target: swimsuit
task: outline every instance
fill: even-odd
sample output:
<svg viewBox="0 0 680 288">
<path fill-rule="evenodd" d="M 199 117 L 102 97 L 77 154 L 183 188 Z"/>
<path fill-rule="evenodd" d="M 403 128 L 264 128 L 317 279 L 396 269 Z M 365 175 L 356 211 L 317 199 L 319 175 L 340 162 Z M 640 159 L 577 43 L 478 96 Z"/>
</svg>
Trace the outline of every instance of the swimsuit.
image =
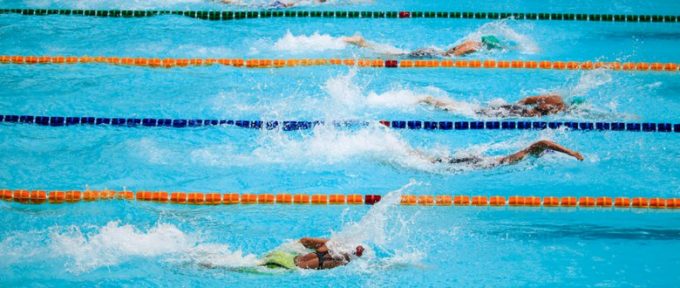
<svg viewBox="0 0 680 288">
<path fill-rule="evenodd" d="M 530 115 L 530 108 L 524 105 L 516 104 L 506 104 L 497 107 L 493 107 L 480 109 L 475 112 L 476 114 L 484 116 L 493 117 L 502 117 L 523 116 Z"/>
<path fill-rule="evenodd" d="M 480 157 L 474 156 L 467 156 L 465 157 L 459 157 L 449 158 L 446 160 L 443 158 L 437 158 L 436 157 L 435 162 L 440 163 L 447 162 L 445 163 L 452 164 L 467 164 L 475 166 L 480 164 L 484 159 Z"/>
<path fill-rule="evenodd" d="M 472 155 L 470 156 L 455 157 L 449 158 L 450 157 L 438 158 L 434 159 L 434 163 L 443 163 L 455 165 L 463 165 L 468 166 L 474 168 L 492 168 L 501 164 L 497 161 L 492 161 L 490 158 L 486 158 Z M 462 167 L 457 168 L 453 165 L 454 170 L 459 170 L 457 169 L 463 170 Z"/>
<path fill-rule="evenodd" d="M 294 269 L 297 267 L 296 262 L 298 256 L 294 254 L 282 251 L 273 251 L 264 257 L 262 266 L 265 266 L 269 268 L 275 268 Z"/>
<path fill-rule="evenodd" d="M 325 260 L 324 257 L 327 253 L 325 253 L 315 252 L 315 253 L 318 258 L 318 265 L 316 269 L 319 270 L 323 269 L 323 264 Z"/>
<path fill-rule="evenodd" d="M 442 56 L 443 52 L 441 50 L 433 48 L 422 48 L 411 52 L 408 55 L 409 58 L 431 58 L 438 57 Z"/>
</svg>

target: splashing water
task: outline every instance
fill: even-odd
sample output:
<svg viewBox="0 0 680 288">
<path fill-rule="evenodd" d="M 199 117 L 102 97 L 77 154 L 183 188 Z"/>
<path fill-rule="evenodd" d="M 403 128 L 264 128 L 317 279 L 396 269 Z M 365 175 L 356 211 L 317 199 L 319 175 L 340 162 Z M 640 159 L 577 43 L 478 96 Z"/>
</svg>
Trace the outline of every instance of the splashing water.
<svg viewBox="0 0 680 288">
<path fill-rule="evenodd" d="M 346 224 L 340 231 L 332 233 L 330 240 L 327 244 L 328 248 L 337 253 L 350 253 L 354 251 L 356 246 L 369 243 L 375 245 L 385 245 L 389 238 L 386 234 L 386 225 L 389 218 L 389 211 L 398 204 L 400 203 L 401 196 L 403 191 L 419 183 L 412 179 L 406 185 L 383 196 L 379 202 L 372 206 L 370 210 L 357 222 L 351 222 Z"/>
<path fill-rule="evenodd" d="M 359 259 L 368 259 L 368 261 L 359 261 L 359 265 L 365 268 L 369 265 L 370 260 L 375 259 L 374 251 L 369 247 L 376 246 L 383 249 L 396 240 L 399 240 L 408 242 L 408 232 L 405 228 L 409 224 L 406 222 L 395 221 L 394 207 L 400 203 L 401 196 L 404 191 L 415 185 L 422 184 L 412 179 L 407 184 L 396 190 L 390 192 L 383 196 L 381 200 L 372 207 L 359 221 L 346 223 L 340 231 L 332 232 L 330 239 L 326 244 L 330 252 L 335 257 L 340 257 L 344 254 L 352 255 L 358 245 L 362 245 L 367 249 L 364 256 Z M 424 253 L 411 247 L 401 247 L 401 249 L 394 249 L 391 256 L 379 261 L 378 266 L 389 266 L 417 264 L 424 257 Z M 388 223 L 393 221 L 399 223 L 403 226 L 396 229 L 401 233 L 396 233 L 388 228 Z M 353 255 L 352 258 L 357 259 Z"/>
<path fill-rule="evenodd" d="M 325 165 L 351 161 L 356 161 L 356 158 L 369 158 L 375 160 L 402 163 L 408 166 L 410 146 L 401 136 L 394 132 L 377 125 L 372 125 L 363 129 L 352 131 L 337 129 L 331 126 L 320 126 L 315 128 L 311 134 L 299 139 L 286 133 L 276 132 L 263 134 L 258 140 L 259 147 L 254 150 L 252 154 L 260 161 L 287 163 L 294 159 L 314 165 Z"/>
<path fill-rule="evenodd" d="M 348 117 L 355 116 L 360 109 L 367 107 L 371 109 L 390 108 L 395 108 L 407 111 L 415 110 L 426 97 L 431 96 L 435 97 L 451 103 L 452 108 L 450 112 L 456 114 L 472 117 L 476 115 L 479 105 L 475 103 L 453 100 L 446 92 L 439 88 L 430 86 L 419 89 L 409 89 L 397 86 L 387 91 L 381 93 L 370 91 L 365 94 L 361 86 L 357 84 L 355 79 L 357 74 L 356 69 L 350 69 L 347 74 L 341 75 L 328 79 L 323 88 L 330 97 L 330 103 L 321 106 L 329 117 L 337 117 L 341 116 Z M 369 110 L 366 114 L 371 114 Z"/>
<path fill-rule="evenodd" d="M 578 74 L 578 78 L 572 81 L 568 81 L 563 88 L 554 89 L 551 91 L 545 90 L 541 93 L 554 93 L 556 92 L 564 97 L 565 102 L 570 103 L 578 100 L 578 104 L 569 106 L 566 116 L 577 119 L 620 120 L 620 119 L 633 120 L 639 119 L 637 115 L 617 112 L 618 103 L 620 96 L 619 94 L 611 94 L 608 89 L 601 88 L 614 83 L 610 70 L 604 69 L 593 69 L 595 70 L 584 71 Z"/>
<path fill-rule="evenodd" d="M 341 50 L 351 46 L 343 40 L 344 36 L 334 37 L 328 34 L 321 34 L 317 31 L 310 35 L 294 35 L 288 30 L 285 35 L 274 43 L 274 50 L 289 52 L 295 54 L 299 54 L 309 52 L 317 52 L 333 50 Z M 370 49 L 379 54 L 398 55 L 407 53 L 406 51 L 387 44 L 375 43 L 371 43 Z M 356 35 L 361 35 L 357 33 Z"/>
<path fill-rule="evenodd" d="M 328 34 L 319 34 L 319 32 L 315 32 L 309 36 L 305 35 L 300 35 L 298 36 L 294 35 L 288 30 L 285 35 L 274 43 L 274 49 L 280 51 L 284 51 L 297 54 L 313 51 L 315 52 L 331 50 L 341 50 L 346 48 L 347 44 L 339 37 L 333 37 Z"/>
<path fill-rule="evenodd" d="M 352 163 L 365 160 L 393 166 L 397 169 L 409 169 L 438 174 L 458 173 L 483 168 L 483 166 L 465 164 L 433 163 L 431 158 L 463 158 L 478 157 L 492 162 L 494 158 L 485 154 L 490 151 L 500 151 L 506 154 L 525 147 L 532 139 L 519 139 L 495 143 L 479 144 L 457 149 L 453 152 L 449 150 L 449 145 L 436 145 L 423 149 L 412 147 L 399 133 L 375 123 L 359 130 L 336 129 L 332 126 L 317 126 L 309 133 L 299 135 L 278 131 L 267 131 L 261 134 L 255 143 L 256 147 L 250 152 L 245 151 L 238 153 L 231 147 L 220 145 L 200 148 L 191 153 L 191 161 L 210 166 L 243 166 L 276 163 L 316 166 L 322 166 Z M 549 139 L 553 135 L 546 135 Z"/>
<path fill-rule="evenodd" d="M 591 91 L 608 83 L 612 82 L 612 77 L 610 72 L 606 69 L 596 69 L 588 71 L 584 71 L 580 76 L 576 85 L 564 94 L 566 97 L 581 96 L 585 95 Z"/>
<path fill-rule="evenodd" d="M 162 257 L 169 262 L 179 261 L 200 264 L 208 263 L 213 266 L 240 267 L 257 265 L 257 258 L 253 255 L 245 255 L 240 251 L 230 251 L 228 245 L 218 244 L 202 244 L 196 236 L 184 233 L 175 226 L 170 224 L 160 224 L 146 231 L 141 231 L 131 225 L 121 225 L 116 221 L 110 222 L 91 233 L 83 233 L 80 228 L 74 226 L 62 231 L 55 226 L 49 236 L 51 241 L 49 250 L 58 253 L 54 256 L 68 257 L 74 261 L 66 265 L 69 271 L 75 273 L 87 272 L 101 267 L 115 265 L 135 257 Z"/>
</svg>

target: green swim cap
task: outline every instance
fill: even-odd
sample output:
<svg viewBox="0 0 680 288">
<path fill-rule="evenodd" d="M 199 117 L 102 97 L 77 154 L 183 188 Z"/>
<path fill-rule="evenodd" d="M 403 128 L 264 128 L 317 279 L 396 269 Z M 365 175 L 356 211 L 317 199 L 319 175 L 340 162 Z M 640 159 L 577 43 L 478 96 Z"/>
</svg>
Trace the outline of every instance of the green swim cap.
<svg viewBox="0 0 680 288">
<path fill-rule="evenodd" d="M 586 102 L 586 99 L 582 97 L 572 97 L 570 100 L 569 104 L 572 106 L 577 106 L 582 104 Z"/>
<path fill-rule="evenodd" d="M 499 39 L 492 35 L 481 36 L 481 42 L 489 49 L 502 49 L 502 47 L 501 43 Z"/>
</svg>

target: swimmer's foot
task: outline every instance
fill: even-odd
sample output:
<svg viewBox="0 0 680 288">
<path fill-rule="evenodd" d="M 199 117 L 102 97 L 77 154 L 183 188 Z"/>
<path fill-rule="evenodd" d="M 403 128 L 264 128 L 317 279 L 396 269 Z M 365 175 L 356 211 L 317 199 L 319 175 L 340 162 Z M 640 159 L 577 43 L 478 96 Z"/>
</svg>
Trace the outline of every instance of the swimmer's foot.
<svg viewBox="0 0 680 288">
<path fill-rule="evenodd" d="M 584 158 L 580 153 L 575 151 L 571 151 L 572 153 L 567 154 L 575 158 L 580 161 L 583 161 L 584 159 Z"/>
</svg>

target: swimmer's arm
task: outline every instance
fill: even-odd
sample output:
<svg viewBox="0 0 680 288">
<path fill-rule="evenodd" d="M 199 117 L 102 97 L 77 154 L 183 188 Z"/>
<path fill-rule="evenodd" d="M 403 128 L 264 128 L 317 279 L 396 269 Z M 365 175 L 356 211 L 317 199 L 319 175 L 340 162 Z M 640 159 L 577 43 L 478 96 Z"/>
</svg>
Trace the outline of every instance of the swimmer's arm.
<svg viewBox="0 0 680 288">
<path fill-rule="evenodd" d="M 458 56 L 462 56 L 478 51 L 481 47 L 481 42 L 473 41 L 469 40 L 471 41 L 465 41 L 465 42 L 450 49 L 445 53 L 445 56 L 451 56 L 449 55 Z"/>
<path fill-rule="evenodd" d="M 498 163 L 503 164 L 514 164 L 522 160 L 529 155 L 539 156 L 542 152 L 546 150 L 550 150 L 560 152 L 566 154 L 575 158 L 580 161 L 584 161 L 584 158 L 579 152 L 571 150 L 556 143 L 551 141 L 546 140 L 542 140 L 534 143 L 528 147 L 515 153 L 498 159 Z"/>
<path fill-rule="evenodd" d="M 430 105 L 443 110 L 448 111 L 454 109 L 455 105 L 452 101 L 445 99 L 437 99 L 431 96 L 428 96 L 423 98 L 418 102 Z"/>
<path fill-rule="evenodd" d="M 530 152 L 536 154 L 541 152 L 547 149 L 550 150 L 560 152 L 566 154 L 575 158 L 580 161 L 584 161 L 584 158 L 579 152 L 569 149 L 554 142 L 546 140 L 543 140 L 536 143 L 540 146 L 537 148 L 533 148 L 540 150 L 537 152 Z"/>
<path fill-rule="evenodd" d="M 327 246 L 325 244 L 315 249 L 316 252 L 321 253 L 328 253 L 329 250 Z"/>
<path fill-rule="evenodd" d="M 322 247 L 325 247 L 326 242 L 330 241 L 329 240 L 324 238 L 318 238 L 304 237 L 299 240 L 300 243 L 306 248 L 310 249 L 314 249 L 316 250 Z M 317 251 L 320 252 L 322 251 Z"/>
<path fill-rule="evenodd" d="M 358 47 L 365 48 L 371 48 L 372 46 L 371 44 L 362 37 L 358 35 L 354 36 L 348 37 L 342 37 L 341 40 L 346 43 L 354 45 Z"/>
</svg>

